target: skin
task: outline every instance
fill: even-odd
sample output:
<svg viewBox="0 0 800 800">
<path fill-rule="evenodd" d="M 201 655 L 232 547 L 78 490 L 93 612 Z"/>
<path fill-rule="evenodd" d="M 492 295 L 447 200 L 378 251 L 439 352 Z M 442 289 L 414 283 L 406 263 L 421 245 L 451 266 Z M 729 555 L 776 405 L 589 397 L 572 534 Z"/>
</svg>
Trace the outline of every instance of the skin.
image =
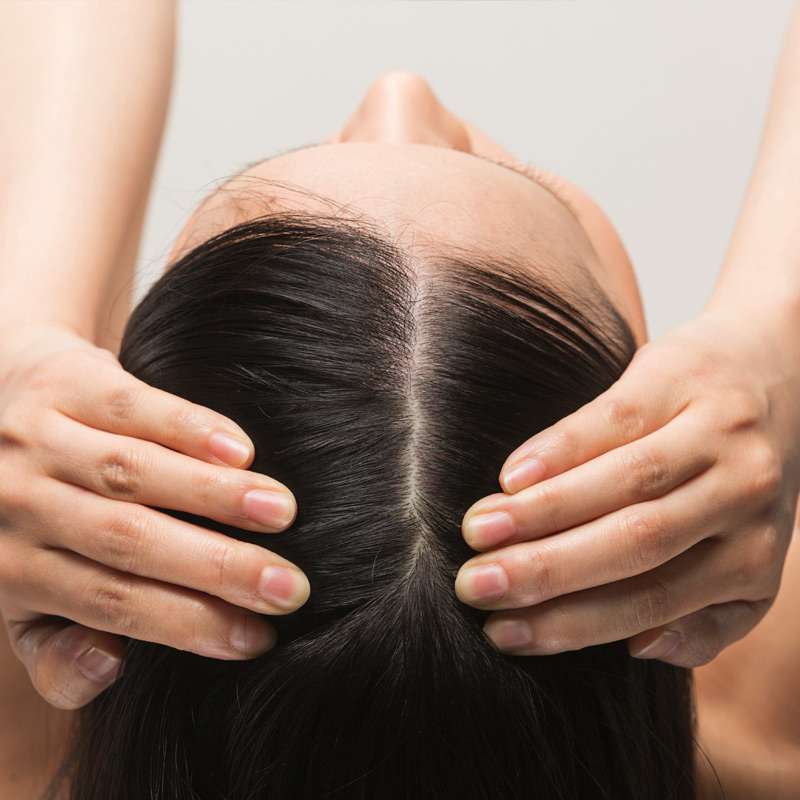
<svg viewBox="0 0 800 800">
<path fill-rule="evenodd" d="M 635 653 L 669 627 L 680 634 L 677 649 L 647 654 L 691 666 L 702 664 L 752 629 L 777 596 L 797 496 L 798 394 L 797 311 L 800 305 L 796 211 L 800 204 L 796 131 L 799 49 L 796 23 L 782 65 L 757 171 L 714 297 L 700 318 L 642 349 L 624 377 L 609 393 L 529 442 L 509 460 L 499 479 L 504 492 L 479 501 L 465 516 L 464 535 L 481 553 L 462 569 L 455 587 L 463 601 L 498 610 L 486 628 L 497 644 L 520 622 L 547 653 L 630 636 Z M 96 320 L 113 293 L 104 290 L 113 257 L 133 252 L 124 217 L 119 236 L 91 271 L 72 259 L 56 277 L 46 265 L 59 262 L 65 242 L 82 255 L 99 247 L 68 225 L 55 253 L 36 257 L 36 298 L 11 266 L 30 260 L 24 244 L 37 236 L 0 237 L 8 248 L 0 260 L 1 278 L 18 302 L 2 310 L 13 334 L 0 349 L 0 422 L 6 446 L 0 457 L 6 491 L 0 506 L 13 527 L 4 530 L 0 600 L 13 645 L 41 695 L 64 708 L 79 707 L 114 679 L 123 634 L 225 657 L 247 657 L 226 648 L 243 606 L 262 611 L 256 586 L 269 551 L 245 552 L 200 530 L 176 530 L 164 519 L 133 517 L 149 504 L 247 519 L 244 497 L 248 488 L 288 489 L 246 470 L 253 457 L 251 442 L 240 452 L 220 449 L 214 430 L 241 436 L 234 423 L 132 381 L 99 343 Z M 418 77 L 392 74 L 377 82 L 348 123 L 323 146 L 271 161 L 261 177 L 294 182 L 375 219 L 420 257 L 445 243 L 551 256 L 573 247 L 645 342 L 646 336 L 630 263 L 624 268 L 621 243 L 600 212 L 579 190 L 551 176 L 548 188 L 469 154 L 497 156 L 496 145 L 445 109 Z M 222 191 L 194 216 L 174 252 L 264 207 L 263 200 Z M 480 543 L 469 520 L 500 508 L 511 514 L 518 542 Z M 44 196 L 53 182 L 14 171 L 14 232 L 42 211 L 36 204 L 26 215 L 24 198 Z M 512 578 L 503 598 L 474 598 L 468 568 L 490 561 Z M 163 541 L 199 542 L 190 573 L 173 582 L 178 558 L 151 558 Z M 797 733 L 768 716 L 762 732 L 774 751 L 797 753 Z M 124 550 L 109 554 L 103 539 L 77 536 L 74 531 L 117 530 L 142 559 L 136 564 Z M 78 657 L 92 653 L 117 658 L 114 669 L 92 679 L 76 668 Z M 130 141 L 145 143 L 127 158 L 147 171 L 150 137 L 131 119 Z M 44 79 L 8 102 L 52 107 L 41 94 Z M 156 503 L 158 488 L 173 485 L 178 471 L 197 479 Z M 362 176 L 347 180 L 342 159 L 360 150 Z M 132 219 L 142 203 L 133 183 L 120 191 Z M 737 730 L 730 694 L 717 704 L 729 717 L 717 731 Z M 97 379 L 75 396 L 72 376 L 90 371 Z M 11 153 L 25 141 L 30 119 L 10 134 Z M 198 621 L 164 629 L 163 603 L 175 604 L 170 619 Z M 86 204 L 108 214 L 120 205 L 92 196 Z M 44 297 L 51 299 L 35 325 L 24 317 Z M 517 457 L 533 464 L 522 479 L 509 475 Z M 786 698 L 794 695 L 796 668 L 779 687 Z M 756 298 L 747 286 L 756 267 L 764 289 Z M 778 642 L 759 641 L 759 653 L 778 653 Z M 529 238 L 532 214 L 547 236 Z M 295 604 L 304 601 L 302 577 L 296 573 Z M 248 652 L 271 645 L 269 628 Z M 384 171 L 394 163 L 413 171 L 391 176 Z M 4 53 L 26 39 L 12 31 Z M 74 619 L 79 625 L 54 624 L 53 614 Z M 366 155 L 392 147 L 392 160 Z M 157 76 L 148 99 L 163 97 Z M 6 701 L 16 690 L 10 679 L 3 686 Z M 279 203 L 306 203 L 290 192 Z M 220 581 L 219 563 L 235 565 Z M 564 272 L 561 279 L 577 283 L 583 276 Z M 358 184 L 371 167 L 375 183 Z M 605 507 L 592 506 L 593 498 L 608 496 Z M 481 207 L 478 186 L 492 202 Z M 90 163 L 104 143 L 94 141 Z M 98 109 L 80 108 L 90 121 Z"/>
</svg>

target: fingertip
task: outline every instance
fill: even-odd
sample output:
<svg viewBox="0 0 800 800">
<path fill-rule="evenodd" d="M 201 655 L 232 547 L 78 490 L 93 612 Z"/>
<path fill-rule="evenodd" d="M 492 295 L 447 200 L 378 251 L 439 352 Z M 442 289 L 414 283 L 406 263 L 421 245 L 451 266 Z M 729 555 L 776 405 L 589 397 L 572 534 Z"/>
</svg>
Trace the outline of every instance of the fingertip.
<svg viewBox="0 0 800 800">
<path fill-rule="evenodd" d="M 251 441 L 243 436 L 235 435 L 228 431 L 216 430 L 208 436 L 208 448 L 211 454 L 228 466 L 243 468 L 250 465 L 254 457 L 254 447 Z"/>
<path fill-rule="evenodd" d="M 501 492 L 496 492 L 483 497 L 473 503 L 465 512 L 462 518 L 462 526 L 468 518 L 487 512 L 495 511 L 499 508 L 503 508 L 507 506 L 508 496 Z"/>
<path fill-rule="evenodd" d="M 69 625 L 53 635 L 40 647 L 33 657 L 29 670 L 35 687 L 45 700 L 56 707 L 67 710 L 74 710 L 82 707 L 93 700 L 114 682 L 122 672 L 124 645 L 120 637 L 75 625 Z"/>
<path fill-rule="evenodd" d="M 675 652 L 681 643 L 682 639 L 680 632 L 672 630 L 647 631 L 647 635 L 643 634 L 635 641 L 631 640 L 628 648 L 631 656 L 642 659 L 663 659 Z"/>
<path fill-rule="evenodd" d="M 122 666 L 122 658 L 106 651 L 100 647 L 92 645 L 76 659 L 76 666 L 79 672 L 89 681 L 99 686 L 106 687 L 115 681 L 121 672 Z"/>
<path fill-rule="evenodd" d="M 533 453 L 537 448 L 539 442 L 545 431 L 540 431 L 528 439 L 509 454 L 503 466 L 504 470 L 516 462 Z"/>
<path fill-rule="evenodd" d="M 231 630 L 230 643 L 240 659 L 249 659 L 254 658 L 267 652 L 275 646 L 277 639 L 277 632 L 274 626 L 267 622 L 261 617 L 254 615 L 246 615 L 235 624 Z"/>
<path fill-rule="evenodd" d="M 530 626 L 525 620 L 518 618 L 491 616 L 485 624 L 483 630 L 492 645 L 501 652 L 514 654 L 531 646 L 533 642 L 533 636 Z"/>
<path fill-rule="evenodd" d="M 293 524 L 297 514 L 297 504 L 294 495 L 284 486 L 278 484 L 269 488 L 260 488 L 247 491 L 242 499 L 242 508 L 249 519 L 265 527 L 267 533 L 278 533 L 284 531 Z"/>
<path fill-rule="evenodd" d="M 501 486 L 506 494 L 513 494 L 540 481 L 545 477 L 547 469 L 543 459 L 534 456 L 518 459 L 512 464 L 505 466 L 501 472 L 499 480 Z"/>
</svg>

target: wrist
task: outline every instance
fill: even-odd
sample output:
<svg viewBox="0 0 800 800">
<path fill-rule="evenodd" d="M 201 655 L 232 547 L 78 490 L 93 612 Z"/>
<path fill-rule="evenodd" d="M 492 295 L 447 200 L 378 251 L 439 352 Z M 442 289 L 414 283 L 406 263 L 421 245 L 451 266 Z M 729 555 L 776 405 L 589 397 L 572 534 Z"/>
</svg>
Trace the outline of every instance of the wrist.
<svg viewBox="0 0 800 800">
<path fill-rule="evenodd" d="M 800 337 L 800 300 L 786 295 L 765 301 L 755 293 L 748 297 L 742 293 L 726 291 L 715 295 L 704 309 L 702 316 L 711 321 L 721 339 L 739 354 L 747 379 L 756 381 L 764 391 L 776 429 L 781 431 L 781 443 L 786 452 L 786 461 L 797 465 L 800 458 Z"/>
<path fill-rule="evenodd" d="M 19 358 L 49 350 L 56 346 L 75 345 L 81 343 L 92 345 L 83 332 L 64 322 L 53 320 L 39 320 L 32 322 L 22 322 L 4 318 L 0 324 L 0 379 L 7 368 L 16 363 Z"/>
<path fill-rule="evenodd" d="M 780 285 L 766 279 L 763 286 L 751 276 L 749 281 L 728 280 L 719 282 L 703 309 L 704 314 L 737 322 L 744 333 L 749 330 L 756 334 L 763 334 L 773 339 L 785 350 L 800 349 L 800 287 Z"/>
</svg>

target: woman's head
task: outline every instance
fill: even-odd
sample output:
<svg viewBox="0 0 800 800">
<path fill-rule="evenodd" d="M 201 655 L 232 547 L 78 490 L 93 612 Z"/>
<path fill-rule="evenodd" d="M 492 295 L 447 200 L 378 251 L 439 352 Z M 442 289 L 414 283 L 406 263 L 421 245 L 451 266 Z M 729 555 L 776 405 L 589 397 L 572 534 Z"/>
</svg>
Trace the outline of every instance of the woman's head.
<svg viewBox="0 0 800 800">
<path fill-rule="evenodd" d="M 311 598 L 297 613 L 271 618 L 279 633 L 275 648 L 251 662 L 222 662 L 132 640 L 122 677 L 81 715 L 74 754 L 67 766 L 77 800 L 319 800 L 583 798 L 681 800 L 692 795 L 692 725 L 688 672 L 660 662 L 631 659 L 624 641 L 548 657 L 513 657 L 496 652 L 480 629 L 487 614 L 458 602 L 453 582 L 460 565 L 474 554 L 461 537 L 461 517 L 476 500 L 497 490 L 497 474 L 508 453 L 525 439 L 603 391 L 619 376 L 645 334 L 635 279 L 621 243 L 599 208 L 573 185 L 522 164 L 440 104 L 425 82 L 413 75 L 392 73 L 374 83 L 355 113 L 329 140 L 250 166 L 201 203 L 174 245 L 171 268 L 152 287 L 129 319 L 119 357 L 124 367 L 146 382 L 219 411 L 242 425 L 257 446 L 252 469 L 286 483 L 298 500 L 298 516 L 289 531 L 268 538 L 173 510 L 167 513 L 267 547 L 298 565 L 311 580 Z"/>
<path fill-rule="evenodd" d="M 544 236 L 536 249 L 493 248 L 488 234 L 481 247 L 445 240 L 421 249 L 399 243 L 361 215 L 348 219 L 341 210 L 329 217 L 274 212 L 229 229 L 187 252 L 151 289 L 129 319 L 120 354 L 121 364 L 144 381 L 219 411 L 239 423 L 256 443 L 253 469 L 284 482 L 298 498 L 298 515 L 290 530 L 269 538 L 268 547 L 298 565 L 311 579 L 311 597 L 298 612 L 273 619 L 279 633 L 275 649 L 250 662 L 220 662 L 142 642 L 131 642 L 122 677 L 83 713 L 72 767 L 76 800 L 204 800 L 433 799 L 592 798 L 682 800 L 692 793 L 692 731 L 688 672 L 660 662 L 629 658 L 624 641 L 548 657 L 513 657 L 496 652 L 480 630 L 486 615 L 457 601 L 453 582 L 460 565 L 473 554 L 459 533 L 462 514 L 476 499 L 497 490 L 497 473 L 507 454 L 526 438 L 600 393 L 620 375 L 636 346 L 630 327 L 591 276 L 577 248 L 570 264 Z M 265 537 L 178 512 L 169 513 L 262 545 Z"/>
</svg>

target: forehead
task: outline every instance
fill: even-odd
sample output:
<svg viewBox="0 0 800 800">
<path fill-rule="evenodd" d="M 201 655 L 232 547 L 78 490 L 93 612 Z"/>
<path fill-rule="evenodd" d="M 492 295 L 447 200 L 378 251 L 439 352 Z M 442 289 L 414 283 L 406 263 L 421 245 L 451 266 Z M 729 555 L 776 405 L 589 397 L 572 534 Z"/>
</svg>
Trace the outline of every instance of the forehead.
<svg viewBox="0 0 800 800">
<path fill-rule="evenodd" d="M 449 248 L 520 261 L 545 278 L 558 278 L 568 284 L 580 282 L 596 257 L 582 227 L 565 207 L 547 189 L 524 175 L 461 151 L 429 145 L 354 142 L 321 145 L 291 152 L 253 165 L 206 198 L 194 212 L 174 249 L 182 253 L 222 230 L 270 212 L 293 210 L 361 218 L 384 230 L 388 238 L 415 258 L 446 253 Z"/>
</svg>

